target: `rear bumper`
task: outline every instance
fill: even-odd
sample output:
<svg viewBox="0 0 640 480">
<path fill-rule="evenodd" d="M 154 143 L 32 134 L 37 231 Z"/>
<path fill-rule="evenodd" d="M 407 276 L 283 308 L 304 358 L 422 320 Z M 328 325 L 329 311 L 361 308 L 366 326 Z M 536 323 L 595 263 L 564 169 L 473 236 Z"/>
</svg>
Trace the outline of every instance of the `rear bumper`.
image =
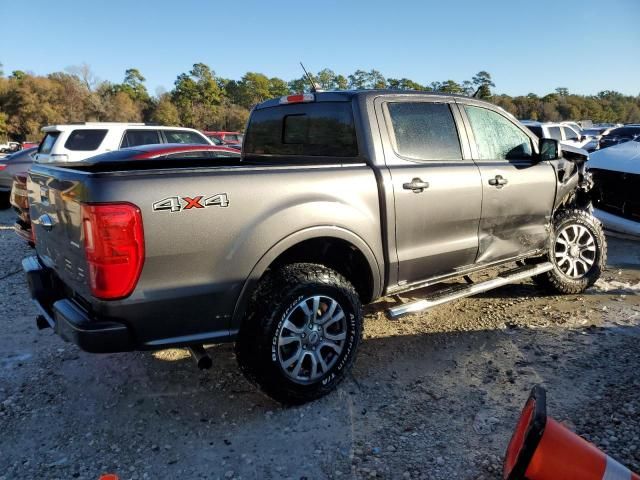
<svg viewBox="0 0 640 480">
<path fill-rule="evenodd" d="M 66 341 L 74 343 L 87 352 L 100 353 L 119 352 L 133 350 L 135 343 L 130 330 L 124 323 L 112 320 L 93 318 L 90 314 L 71 298 L 65 298 L 65 288 L 57 279 L 51 270 L 43 266 L 35 255 L 24 259 L 22 263 L 31 295 L 40 313 L 39 326 L 46 326 L 45 322 L 61 337 Z"/>
</svg>

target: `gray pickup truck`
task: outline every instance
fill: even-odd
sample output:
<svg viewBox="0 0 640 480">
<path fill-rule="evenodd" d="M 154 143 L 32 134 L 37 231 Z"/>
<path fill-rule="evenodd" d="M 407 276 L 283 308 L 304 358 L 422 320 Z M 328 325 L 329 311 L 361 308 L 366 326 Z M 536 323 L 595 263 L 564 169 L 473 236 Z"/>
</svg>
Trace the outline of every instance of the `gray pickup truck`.
<svg viewBox="0 0 640 480">
<path fill-rule="evenodd" d="M 606 262 L 606 244 L 600 224 L 590 215 L 585 151 L 561 148 L 554 139 L 539 139 L 502 109 L 476 99 L 448 95 L 391 91 L 348 91 L 293 95 L 261 103 L 251 113 L 240 158 L 202 159 L 195 155 L 137 160 L 126 149 L 68 165 L 34 165 L 29 174 L 28 186 L 37 255 L 23 261 L 31 292 L 39 308 L 38 327 L 52 326 L 59 335 L 90 352 L 113 352 L 185 346 L 205 365 L 204 344 L 235 341 L 237 359 L 243 372 L 267 394 L 284 403 L 296 404 L 317 398 L 334 389 L 353 365 L 363 329 L 363 305 L 379 298 L 461 277 L 469 283 L 387 310 L 391 319 L 529 277 L 557 292 L 580 293 L 596 281 Z M 483 283 L 473 283 L 468 274 L 502 265 L 501 273 Z"/>
</svg>

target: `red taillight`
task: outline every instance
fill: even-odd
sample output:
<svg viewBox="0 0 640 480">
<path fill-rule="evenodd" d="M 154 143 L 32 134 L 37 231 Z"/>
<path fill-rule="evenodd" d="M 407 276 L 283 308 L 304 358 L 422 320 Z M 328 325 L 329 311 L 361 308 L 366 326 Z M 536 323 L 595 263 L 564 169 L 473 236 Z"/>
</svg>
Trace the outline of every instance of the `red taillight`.
<svg viewBox="0 0 640 480">
<path fill-rule="evenodd" d="M 126 297 L 131 294 L 135 287 L 141 272 L 144 261 L 144 235 L 140 209 L 134 205 L 126 203 L 111 203 L 107 204 L 82 204 L 82 219 L 85 251 L 89 269 L 89 279 L 92 292 L 95 297 L 103 299 L 114 299 Z"/>
<path fill-rule="evenodd" d="M 5 168 L 6 170 L 7 165 L 5 164 L 0 164 L 0 171 L 4 170 Z"/>
<path fill-rule="evenodd" d="M 315 95 L 311 93 L 305 93 L 303 94 L 298 94 L 280 97 L 279 104 L 303 103 L 315 101 Z"/>
</svg>

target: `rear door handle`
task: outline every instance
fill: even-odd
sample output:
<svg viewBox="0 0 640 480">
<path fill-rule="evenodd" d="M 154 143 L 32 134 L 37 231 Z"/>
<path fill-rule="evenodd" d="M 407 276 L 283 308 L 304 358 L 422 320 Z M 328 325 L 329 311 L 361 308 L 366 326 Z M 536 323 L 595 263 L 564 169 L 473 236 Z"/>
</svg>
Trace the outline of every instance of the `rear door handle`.
<svg viewBox="0 0 640 480">
<path fill-rule="evenodd" d="M 497 175 L 493 178 L 488 180 L 489 185 L 494 186 L 498 188 L 503 188 L 501 187 L 508 183 L 508 180 L 500 175 Z"/>
<path fill-rule="evenodd" d="M 404 183 L 403 185 L 403 189 L 407 190 L 411 190 L 415 193 L 420 193 L 424 191 L 424 189 L 429 188 L 429 183 L 423 181 L 419 178 L 415 178 L 409 183 Z"/>
</svg>

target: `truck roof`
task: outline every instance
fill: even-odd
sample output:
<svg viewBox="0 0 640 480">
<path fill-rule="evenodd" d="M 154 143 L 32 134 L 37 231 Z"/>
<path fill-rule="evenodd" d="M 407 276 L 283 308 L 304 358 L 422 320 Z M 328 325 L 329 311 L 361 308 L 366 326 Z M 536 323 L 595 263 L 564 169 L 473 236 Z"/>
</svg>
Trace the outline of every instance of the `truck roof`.
<svg viewBox="0 0 640 480">
<path fill-rule="evenodd" d="M 471 98 L 464 95 L 435 92 L 404 90 L 380 89 L 375 89 L 371 90 L 341 90 L 317 92 L 313 94 L 315 97 L 314 102 L 346 102 L 350 101 L 355 97 L 376 97 L 382 95 L 390 95 L 399 96 L 414 95 L 447 98 Z M 280 100 L 288 97 L 286 96 L 268 100 L 256 105 L 255 109 L 259 109 L 277 106 L 284 103 Z"/>
</svg>

